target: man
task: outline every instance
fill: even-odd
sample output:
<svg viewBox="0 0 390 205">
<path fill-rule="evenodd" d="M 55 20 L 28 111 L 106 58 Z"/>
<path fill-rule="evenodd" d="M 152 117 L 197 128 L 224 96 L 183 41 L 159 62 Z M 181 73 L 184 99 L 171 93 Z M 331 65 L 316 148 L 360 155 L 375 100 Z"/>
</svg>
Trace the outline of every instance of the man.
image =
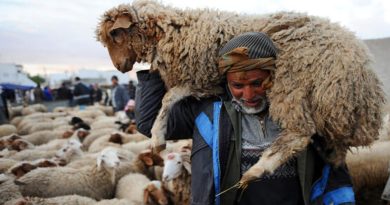
<svg viewBox="0 0 390 205">
<path fill-rule="evenodd" d="M 136 87 L 134 85 L 133 81 L 130 80 L 129 83 L 128 88 L 129 98 L 131 99 L 135 99 Z"/>
<path fill-rule="evenodd" d="M 81 80 L 79 77 L 75 77 L 75 83 L 73 93 L 73 100 L 76 105 L 89 105 L 91 104 L 90 99 L 90 88 L 89 90 L 88 86 L 81 82 Z"/>
<path fill-rule="evenodd" d="M 244 173 L 257 162 L 261 154 L 278 136 L 281 130 L 278 124 L 271 119 L 268 110 L 267 92 L 272 86 L 277 50 L 269 37 L 262 33 L 250 32 L 238 36 L 229 41 L 220 51 L 219 70 L 220 74 L 225 76 L 224 82 L 226 89 L 226 93 L 219 97 L 197 100 L 191 97 L 185 99 L 173 105 L 168 114 L 168 118 L 166 139 L 181 139 L 192 135 L 193 143 L 191 160 L 192 164 L 191 204 L 220 204 L 224 205 L 237 204 L 287 205 L 314 204 L 354 204 L 354 199 L 349 174 L 344 166 L 333 168 L 326 164 L 315 150 L 321 150 L 322 143 L 317 136 L 313 136 L 314 144 L 295 158 L 282 165 L 272 174 L 266 175 L 250 183 L 246 190 L 228 189 L 235 185 Z M 165 91 L 157 73 L 137 72 L 139 79 L 139 87 L 141 95 L 137 97 L 137 113 L 138 131 L 148 136 Z M 209 143 L 215 135 L 218 139 L 216 143 Z"/>
<path fill-rule="evenodd" d="M 2 86 L 0 86 L 0 125 L 4 124 L 9 123 L 9 115 L 8 110 L 7 101 L 3 92 Z"/>
<path fill-rule="evenodd" d="M 33 91 L 35 100 L 36 103 L 40 103 L 42 102 L 44 98 L 44 94 L 39 83 L 38 83 L 36 87 L 35 87 Z"/>
<path fill-rule="evenodd" d="M 119 111 L 123 111 L 129 99 L 128 93 L 126 91 L 123 86 L 119 85 L 118 78 L 118 77 L 114 75 L 111 79 L 112 85 L 113 87 L 111 93 L 111 103 L 113 107 L 115 112 Z"/>
</svg>

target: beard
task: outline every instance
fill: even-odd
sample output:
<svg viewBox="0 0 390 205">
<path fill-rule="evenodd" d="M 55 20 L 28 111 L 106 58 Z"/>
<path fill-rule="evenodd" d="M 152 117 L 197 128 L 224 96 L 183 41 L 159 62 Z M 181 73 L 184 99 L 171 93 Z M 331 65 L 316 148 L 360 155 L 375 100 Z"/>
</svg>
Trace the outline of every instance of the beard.
<svg viewBox="0 0 390 205">
<path fill-rule="evenodd" d="M 246 106 L 245 103 L 247 100 L 242 98 L 240 99 L 236 99 L 234 96 L 232 99 L 232 103 L 235 105 L 236 109 L 246 114 L 255 114 L 259 113 L 263 111 L 267 108 L 268 102 L 266 96 L 264 96 L 258 95 L 260 96 L 256 96 L 256 98 L 252 101 L 259 101 L 259 103 L 257 106 L 253 107 Z"/>
</svg>

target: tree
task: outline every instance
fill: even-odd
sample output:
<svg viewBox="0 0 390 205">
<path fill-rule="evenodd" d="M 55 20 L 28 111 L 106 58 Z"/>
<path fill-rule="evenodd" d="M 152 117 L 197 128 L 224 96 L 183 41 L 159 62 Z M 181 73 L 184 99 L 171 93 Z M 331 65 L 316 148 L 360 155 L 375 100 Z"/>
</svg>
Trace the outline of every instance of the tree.
<svg viewBox="0 0 390 205">
<path fill-rule="evenodd" d="M 28 75 L 29 79 L 30 79 L 36 83 L 39 84 L 41 84 L 45 82 L 45 78 L 41 77 L 43 76 L 37 75 L 33 75 L 35 76 Z"/>
</svg>

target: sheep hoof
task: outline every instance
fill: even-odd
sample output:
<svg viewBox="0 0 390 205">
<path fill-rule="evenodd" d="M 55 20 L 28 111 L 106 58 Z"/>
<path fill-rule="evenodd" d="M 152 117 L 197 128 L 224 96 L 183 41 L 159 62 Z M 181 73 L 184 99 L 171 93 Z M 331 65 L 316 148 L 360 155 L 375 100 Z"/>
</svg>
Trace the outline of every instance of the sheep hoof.
<svg viewBox="0 0 390 205">
<path fill-rule="evenodd" d="M 166 149 L 166 144 L 161 144 L 163 145 L 159 145 L 152 148 L 152 153 L 154 154 L 158 154 L 162 151 Z"/>
<path fill-rule="evenodd" d="M 264 174 L 264 169 L 254 166 L 248 170 L 248 171 L 244 173 L 240 181 L 238 186 L 242 189 L 246 189 L 250 182 L 251 182 L 257 179 Z"/>
</svg>

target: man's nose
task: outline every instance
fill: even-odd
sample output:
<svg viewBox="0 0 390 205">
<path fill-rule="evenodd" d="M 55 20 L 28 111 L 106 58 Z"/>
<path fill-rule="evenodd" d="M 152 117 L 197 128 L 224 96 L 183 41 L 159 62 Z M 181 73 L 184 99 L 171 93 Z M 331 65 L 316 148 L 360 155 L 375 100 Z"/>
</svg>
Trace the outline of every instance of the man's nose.
<svg viewBox="0 0 390 205">
<path fill-rule="evenodd" d="M 243 98 L 247 100 L 252 100 L 250 99 L 254 98 L 255 94 L 254 90 L 249 86 L 245 86 L 247 87 L 244 87 L 243 94 Z"/>
</svg>

